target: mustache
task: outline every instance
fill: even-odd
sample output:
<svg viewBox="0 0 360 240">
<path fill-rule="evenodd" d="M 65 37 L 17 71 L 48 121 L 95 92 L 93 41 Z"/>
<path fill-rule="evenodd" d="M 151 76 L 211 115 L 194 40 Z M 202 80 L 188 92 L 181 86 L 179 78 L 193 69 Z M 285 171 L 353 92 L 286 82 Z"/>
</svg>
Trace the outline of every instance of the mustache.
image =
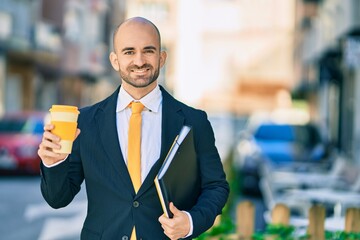
<svg viewBox="0 0 360 240">
<path fill-rule="evenodd" d="M 153 68 L 152 65 L 148 64 L 145 64 L 141 66 L 133 65 L 128 67 L 128 70 L 138 70 L 146 68 L 152 69 Z"/>
</svg>

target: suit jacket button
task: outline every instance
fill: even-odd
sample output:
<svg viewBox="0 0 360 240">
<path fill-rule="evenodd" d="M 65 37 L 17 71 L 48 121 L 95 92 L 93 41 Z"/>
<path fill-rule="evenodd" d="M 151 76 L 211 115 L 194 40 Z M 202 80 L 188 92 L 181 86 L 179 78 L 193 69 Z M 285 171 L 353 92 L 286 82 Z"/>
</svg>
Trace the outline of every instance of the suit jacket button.
<svg viewBox="0 0 360 240">
<path fill-rule="evenodd" d="M 122 240 L 128 240 L 129 238 L 129 237 L 125 235 L 125 236 L 122 237 Z"/>
<path fill-rule="evenodd" d="M 138 205 L 140 205 L 138 201 L 134 201 L 133 203 L 133 207 L 135 207 L 136 208 L 140 206 Z"/>
</svg>

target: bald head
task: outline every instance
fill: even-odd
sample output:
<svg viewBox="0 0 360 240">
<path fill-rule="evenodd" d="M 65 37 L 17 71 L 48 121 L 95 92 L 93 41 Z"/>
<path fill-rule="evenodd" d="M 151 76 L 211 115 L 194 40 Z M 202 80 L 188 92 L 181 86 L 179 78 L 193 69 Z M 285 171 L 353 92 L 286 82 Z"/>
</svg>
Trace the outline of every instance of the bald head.
<svg viewBox="0 0 360 240">
<path fill-rule="evenodd" d="M 161 44 L 161 38 L 159 30 L 154 23 L 147 19 L 142 17 L 134 17 L 126 20 L 117 26 L 114 31 L 113 36 L 113 45 L 115 52 L 116 50 L 116 39 L 118 34 L 121 34 L 122 31 L 121 30 L 128 27 L 135 26 L 151 27 L 155 32 L 158 39 L 159 48 L 160 50 Z"/>
<path fill-rule="evenodd" d="M 160 39 L 160 35 L 156 26 L 148 20 L 140 17 L 136 17 L 127 20 L 117 27 L 113 37 L 114 45 L 114 50 L 109 54 L 109 59 L 114 70 L 118 72 L 122 81 L 122 87 L 135 99 L 139 99 L 144 96 L 156 87 L 160 69 L 165 63 L 167 55 L 166 52 L 161 50 Z"/>
</svg>

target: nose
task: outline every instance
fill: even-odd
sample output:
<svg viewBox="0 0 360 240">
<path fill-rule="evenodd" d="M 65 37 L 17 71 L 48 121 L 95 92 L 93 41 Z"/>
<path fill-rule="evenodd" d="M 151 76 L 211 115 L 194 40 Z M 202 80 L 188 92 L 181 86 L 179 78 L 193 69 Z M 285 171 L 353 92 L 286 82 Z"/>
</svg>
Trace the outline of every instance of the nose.
<svg viewBox="0 0 360 240">
<path fill-rule="evenodd" d="M 145 64 L 145 59 L 142 53 L 139 53 L 135 54 L 133 62 L 136 66 L 141 67 Z"/>
</svg>

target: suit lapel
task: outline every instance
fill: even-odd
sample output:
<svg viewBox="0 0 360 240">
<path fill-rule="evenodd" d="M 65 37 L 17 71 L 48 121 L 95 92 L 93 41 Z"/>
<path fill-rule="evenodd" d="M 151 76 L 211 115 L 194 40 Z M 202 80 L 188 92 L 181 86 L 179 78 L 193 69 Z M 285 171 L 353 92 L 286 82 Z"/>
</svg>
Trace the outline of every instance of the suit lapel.
<svg viewBox="0 0 360 240">
<path fill-rule="evenodd" d="M 154 184 L 154 180 L 175 138 L 179 133 L 181 129 L 184 124 L 184 118 L 181 114 L 181 110 L 180 106 L 172 96 L 168 93 L 161 87 L 162 94 L 163 98 L 162 109 L 162 123 L 161 146 L 161 150 L 160 157 L 157 161 L 153 166 L 143 183 L 139 190 L 138 195 L 140 195 L 144 192 L 150 187 Z"/>
<path fill-rule="evenodd" d="M 117 131 L 116 120 L 116 107 L 119 88 L 107 99 L 100 106 L 95 116 L 96 122 L 98 129 L 102 146 L 103 146 L 107 156 L 107 158 L 103 158 L 110 162 L 118 173 L 124 184 L 125 188 L 132 192 L 134 195 L 134 190 L 132 184 L 120 147 Z"/>
<path fill-rule="evenodd" d="M 107 156 L 107 160 L 111 163 L 118 173 L 124 184 L 125 188 L 129 190 L 133 194 L 135 194 L 129 173 L 122 154 L 118 138 L 116 122 L 116 107 L 119 87 L 111 96 L 100 105 L 95 117 L 102 145 L 103 146 Z M 176 136 L 180 132 L 181 128 L 184 124 L 184 118 L 181 114 L 181 107 L 174 98 L 161 87 L 163 99 L 162 112 L 162 123 L 161 146 L 161 150 L 160 157 L 153 166 L 140 188 L 137 197 L 143 193 L 154 184 L 154 180 L 165 158 L 168 151 Z"/>
</svg>

